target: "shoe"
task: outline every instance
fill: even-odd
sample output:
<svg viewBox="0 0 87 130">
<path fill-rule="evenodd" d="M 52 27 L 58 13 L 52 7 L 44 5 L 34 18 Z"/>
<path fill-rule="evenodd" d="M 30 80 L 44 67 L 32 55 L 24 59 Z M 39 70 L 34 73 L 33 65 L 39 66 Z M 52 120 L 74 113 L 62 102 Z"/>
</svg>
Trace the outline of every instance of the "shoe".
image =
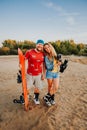
<svg viewBox="0 0 87 130">
<path fill-rule="evenodd" d="M 55 101 L 53 100 L 52 100 L 49 102 L 53 105 L 55 105 Z"/>
<path fill-rule="evenodd" d="M 51 96 L 48 92 L 47 95 L 46 94 L 43 98 L 45 102 L 48 106 L 51 106 L 51 102 L 50 104 L 51 98 Z"/>
<path fill-rule="evenodd" d="M 34 98 L 34 102 L 37 106 L 38 104 L 39 106 L 40 102 L 38 99 Z"/>
<path fill-rule="evenodd" d="M 47 97 L 45 95 L 43 98 L 46 104 L 46 105 L 50 107 L 51 105 L 51 104 Z"/>
<path fill-rule="evenodd" d="M 54 96 L 56 95 L 52 94 L 54 95 L 51 95 L 51 98 L 50 103 L 53 105 L 55 105 Z"/>
<path fill-rule="evenodd" d="M 40 103 L 39 98 L 39 93 L 34 93 L 34 103 L 37 105 L 41 104 Z"/>
</svg>

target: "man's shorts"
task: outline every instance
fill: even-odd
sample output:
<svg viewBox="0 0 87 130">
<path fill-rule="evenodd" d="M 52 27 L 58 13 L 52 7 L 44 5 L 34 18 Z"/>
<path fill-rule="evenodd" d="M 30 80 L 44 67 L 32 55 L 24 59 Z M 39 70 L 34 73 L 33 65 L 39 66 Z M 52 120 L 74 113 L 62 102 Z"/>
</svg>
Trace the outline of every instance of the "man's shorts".
<svg viewBox="0 0 87 130">
<path fill-rule="evenodd" d="M 39 88 L 40 89 L 44 88 L 43 87 L 43 81 L 41 79 L 41 74 L 40 74 L 36 76 L 34 76 L 27 74 L 27 86 L 29 89 L 34 86 L 35 87 Z"/>
</svg>

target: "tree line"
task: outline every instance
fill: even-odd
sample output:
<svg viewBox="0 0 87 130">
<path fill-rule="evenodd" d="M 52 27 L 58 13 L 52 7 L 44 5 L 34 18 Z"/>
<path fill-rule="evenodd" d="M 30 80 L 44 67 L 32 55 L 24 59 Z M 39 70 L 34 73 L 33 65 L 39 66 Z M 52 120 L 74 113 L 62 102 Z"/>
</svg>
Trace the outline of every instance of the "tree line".
<svg viewBox="0 0 87 130">
<path fill-rule="evenodd" d="M 52 42 L 50 42 L 53 46 L 55 48 L 56 52 L 64 55 L 72 55 L 72 54 L 76 55 L 80 55 L 87 56 L 87 44 L 80 43 L 78 44 L 75 43 L 74 40 L 60 41 L 59 39 L 58 41 Z M 32 41 L 24 40 L 26 41 L 18 41 L 9 39 L 2 42 L 2 47 L 0 47 L 0 55 L 17 55 L 18 53 L 18 48 L 19 48 L 23 51 L 24 55 L 25 53 L 28 49 L 35 48 L 36 44 Z"/>
</svg>

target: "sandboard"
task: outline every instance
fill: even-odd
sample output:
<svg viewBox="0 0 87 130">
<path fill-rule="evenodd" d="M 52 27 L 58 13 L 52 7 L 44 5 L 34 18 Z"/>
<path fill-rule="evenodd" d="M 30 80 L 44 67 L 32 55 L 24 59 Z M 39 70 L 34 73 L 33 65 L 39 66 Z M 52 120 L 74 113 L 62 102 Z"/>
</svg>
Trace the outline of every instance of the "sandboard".
<svg viewBox="0 0 87 130">
<path fill-rule="evenodd" d="M 21 49 L 18 48 L 19 64 L 21 70 L 22 82 L 22 91 L 24 98 L 24 108 L 27 112 L 28 111 L 29 105 L 29 100 L 27 94 L 27 87 L 26 78 L 25 65 L 25 58 L 21 50 Z"/>
</svg>

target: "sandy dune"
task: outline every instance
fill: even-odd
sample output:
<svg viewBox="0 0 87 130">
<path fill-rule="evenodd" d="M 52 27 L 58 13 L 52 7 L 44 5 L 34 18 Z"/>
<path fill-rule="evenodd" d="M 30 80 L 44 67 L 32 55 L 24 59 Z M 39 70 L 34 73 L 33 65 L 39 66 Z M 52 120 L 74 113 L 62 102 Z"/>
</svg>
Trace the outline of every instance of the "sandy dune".
<svg viewBox="0 0 87 130">
<path fill-rule="evenodd" d="M 18 57 L 16 56 L 0 56 L 0 107 L 0 130 L 87 130 L 87 57 L 79 57 L 75 56 L 71 55 L 73 56 L 66 56 L 62 58 L 66 58 L 69 60 L 68 67 L 65 71 L 65 72 L 60 74 L 60 85 L 55 97 L 56 105 L 53 106 L 49 108 L 44 104 L 43 99 L 44 94 L 47 92 L 47 84 L 45 79 L 45 85 L 43 89 L 40 94 L 40 99 L 41 103 L 39 106 L 35 106 L 33 102 L 33 90 L 31 90 L 31 95 L 30 102 L 31 100 L 30 106 L 31 104 L 32 109 L 28 111 L 29 112 L 24 111 L 24 106 L 20 104 L 14 104 L 13 101 L 14 98 L 19 98 L 22 89 L 21 84 L 17 84 L 16 78 L 17 80 L 18 62 Z"/>
</svg>

